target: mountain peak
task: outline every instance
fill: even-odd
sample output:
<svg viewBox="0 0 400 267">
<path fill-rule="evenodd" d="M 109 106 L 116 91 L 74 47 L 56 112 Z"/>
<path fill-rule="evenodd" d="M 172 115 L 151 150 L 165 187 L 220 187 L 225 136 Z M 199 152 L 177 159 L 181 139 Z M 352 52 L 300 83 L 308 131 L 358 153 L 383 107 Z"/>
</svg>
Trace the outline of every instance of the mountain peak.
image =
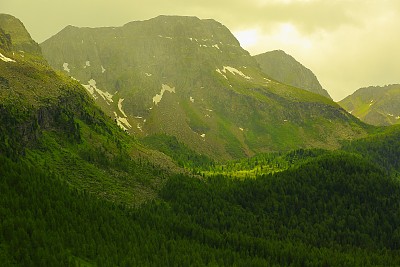
<svg viewBox="0 0 400 267">
<path fill-rule="evenodd" d="M 31 37 L 29 33 L 26 29 L 23 23 L 18 19 L 11 15 L 7 14 L 0 14 L 0 27 L 6 35 L 10 36 L 11 45 L 11 49 L 15 51 L 23 51 L 28 52 L 35 55 L 41 55 L 41 50 L 39 46 Z"/>
<path fill-rule="evenodd" d="M 162 36 L 199 39 L 204 40 L 202 41 L 212 40 L 232 45 L 239 46 L 239 43 L 229 30 L 229 29 L 220 23 L 212 19 L 200 19 L 194 16 L 180 16 L 160 15 L 160 16 L 144 21 L 133 21 L 125 24 L 122 28 L 130 30 L 140 34 L 137 30 L 139 27 L 143 34 L 156 34 Z"/>
<path fill-rule="evenodd" d="M 262 71 L 253 57 L 241 46 L 229 29 L 214 20 L 203 20 L 195 17 L 161 16 L 149 20 L 130 22 L 121 27 L 95 28 L 79 28 L 69 32 L 63 31 L 42 43 L 41 47 L 50 65 L 74 77 L 84 85 L 88 92 L 104 110 L 111 117 L 125 130 L 140 137 L 156 134 L 167 134 L 173 136 L 193 149 L 209 156 L 222 159 L 237 158 L 260 152 L 309 146 L 326 145 L 327 142 L 309 138 L 304 132 L 315 133 L 314 125 L 307 126 L 304 121 L 318 117 L 334 131 L 327 130 L 322 136 L 336 135 L 345 132 L 352 137 L 353 129 L 348 128 L 337 132 L 339 122 L 352 120 L 351 116 L 331 101 L 318 95 L 270 80 Z M 289 130 L 292 142 L 287 142 L 285 137 Z M 299 126 L 302 130 L 294 133 Z"/>
<path fill-rule="evenodd" d="M 359 89 L 349 96 L 340 101 L 339 104 L 350 113 L 365 122 L 374 125 L 385 125 L 400 124 L 400 84 L 390 84 L 392 85 L 380 86 L 372 86 Z"/>
<path fill-rule="evenodd" d="M 293 57 L 282 50 L 275 50 L 254 56 L 261 68 L 267 75 L 276 80 L 280 82 L 324 96 L 330 99 L 331 98 L 327 91 L 323 89 L 317 78 L 313 72 L 309 69 L 304 66 L 300 63 Z"/>
<path fill-rule="evenodd" d="M 156 17 L 149 20 L 193 20 L 200 21 L 200 19 L 198 17 L 194 16 L 188 16 L 170 15 L 160 15 Z"/>
</svg>

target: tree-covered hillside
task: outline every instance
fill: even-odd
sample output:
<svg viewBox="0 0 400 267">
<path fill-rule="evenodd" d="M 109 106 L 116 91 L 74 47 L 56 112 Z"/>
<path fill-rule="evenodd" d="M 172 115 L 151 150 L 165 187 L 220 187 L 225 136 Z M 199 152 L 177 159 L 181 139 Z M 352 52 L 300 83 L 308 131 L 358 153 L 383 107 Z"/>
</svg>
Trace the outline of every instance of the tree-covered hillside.
<svg viewBox="0 0 400 267">
<path fill-rule="evenodd" d="M 39 54 L 15 51 L 16 44 L 23 46 L 26 39 L 32 48 L 37 45 L 22 30 L 20 21 L 7 15 L 7 27 L 2 27 L 0 14 L 0 266 L 7 266 L 400 266 L 400 166 L 398 160 L 400 153 L 400 127 L 381 128 L 363 139 L 341 142 L 341 149 L 334 151 L 318 149 L 260 154 L 253 157 L 231 162 L 214 161 L 183 144 L 176 138 L 163 134 L 137 139 L 123 131 L 96 105 L 79 83 L 51 69 Z M 281 140 L 292 143 L 290 130 Z M 13 34 L 21 34 L 26 37 L 13 39 Z M 362 126 L 351 117 L 351 123 Z M 229 150 L 236 151 L 237 146 L 230 146 Z"/>
<path fill-rule="evenodd" d="M 10 15 L 0 15 L 0 34 L 3 33 L 4 41 L 0 47 L 1 58 L 0 63 L 0 154 L 16 160 L 22 158 L 33 162 L 42 169 L 60 174 L 72 186 L 95 194 L 100 197 L 134 206 L 148 199 L 156 197 L 155 193 L 170 173 L 182 171 L 164 154 L 149 149 L 140 144 L 132 137 L 123 132 L 94 102 L 86 93 L 84 88 L 76 81 L 54 71 L 41 56 L 39 46 L 31 39 L 20 21 Z M 14 49 L 26 46 L 32 48 L 35 53 Z"/>
<path fill-rule="evenodd" d="M 13 162 L 1 156 L 1 191 L 0 256 L 5 266 L 173 266 L 177 265 L 212 266 L 250 265 L 255 266 L 391 266 L 400 264 L 399 250 L 400 246 L 400 190 L 399 177 L 389 177 L 379 168 L 375 167 L 360 157 L 344 153 L 330 153 L 305 164 L 280 173 L 261 176 L 256 179 L 233 180 L 220 176 L 205 180 L 182 176 L 171 177 L 161 191 L 159 200 L 148 203 L 137 209 L 132 209 L 99 199 L 90 194 L 70 188 L 58 175 L 48 173 L 24 161 Z"/>
</svg>

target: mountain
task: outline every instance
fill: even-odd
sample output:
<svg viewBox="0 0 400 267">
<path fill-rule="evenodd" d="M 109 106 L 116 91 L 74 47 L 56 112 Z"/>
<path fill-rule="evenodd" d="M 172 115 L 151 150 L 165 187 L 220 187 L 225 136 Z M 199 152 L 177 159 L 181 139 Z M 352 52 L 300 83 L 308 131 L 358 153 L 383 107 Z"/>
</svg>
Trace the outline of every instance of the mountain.
<svg viewBox="0 0 400 267">
<path fill-rule="evenodd" d="M 391 84 L 393 85 L 379 86 L 372 86 L 359 89 L 349 96 L 340 101 L 339 104 L 350 113 L 365 122 L 374 125 L 385 125 L 400 124 L 400 84 Z"/>
<path fill-rule="evenodd" d="M 213 177 L 189 176 L 163 154 L 143 146 L 131 135 L 125 133 L 95 105 L 93 100 L 79 83 L 51 69 L 40 54 L 16 51 L 13 35 L 0 25 L 0 266 L 400 266 L 400 217 L 399 148 L 400 126 L 374 128 L 375 133 L 362 139 L 345 142 L 340 150 L 330 151 L 319 149 L 282 152 L 238 161 L 243 166 L 235 171 L 262 170 L 251 179 L 232 179 L 223 172 Z M 202 155 L 196 155 L 174 137 L 159 133 L 145 137 L 144 142 L 169 154 L 184 167 L 216 169 L 218 165 Z M 237 161 L 225 164 L 230 171 L 234 171 Z M 13 17 L 9 23 L 17 25 L 22 22 Z"/>
<path fill-rule="evenodd" d="M 54 174 L 74 188 L 86 191 L 102 198 L 131 206 L 153 198 L 157 189 L 170 174 L 181 171 L 172 160 L 160 152 L 148 149 L 126 134 L 109 118 L 95 104 L 81 84 L 62 74 L 56 73 L 47 63 L 41 54 L 39 45 L 31 39 L 21 21 L 9 15 L 1 14 L 0 20 L 0 154 L 16 161 L 24 161 L 29 166 L 33 164 L 37 169 Z"/>
<path fill-rule="evenodd" d="M 0 14 L 0 24 L 3 32 L 0 32 L 0 36 L 2 36 L 1 40 L 4 38 L 6 40 L 12 36 L 12 45 L 8 49 L 11 49 L 15 51 L 15 53 L 23 53 L 27 52 L 27 53 L 40 56 L 41 52 L 40 46 L 33 40 L 23 24 L 23 23 L 12 16 L 7 14 Z M 7 47 L 8 46 L 3 46 L 3 49 L 7 49 Z M 0 41 L 2 43 L 4 42 Z"/>
<path fill-rule="evenodd" d="M 271 78 L 283 83 L 299 88 L 324 96 L 331 99 L 329 93 L 324 89 L 322 87 L 314 73 L 309 69 L 304 66 L 291 56 L 287 54 L 281 50 L 274 50 L 254 56 L 263 71 Z"/>
<path fill-rule="evenodd" d="M 151 135 L 164 134 L 174 136 L 192 150 L 219 160 L 243 157 L 261 152 L 285 150 L 302 147 L 317 147 L 332 148 L 337 147 L 341 139 L 349 139 L 366 134 L 365 126 L 329 99 L 270 79 L 263 73 L 255 59 L 246 51 L 240 47 L 239 43 L 227 28 L 214 20 L 201 20 L 195 17 L 160 16 L 149 20 L 130 22 L 121 27 L 83 28 L 69 26 L 41 44 L 44 55 L 52 67 L 79 80 L 103 110 L 128 132 L 142 138 Z"/>
</svg>

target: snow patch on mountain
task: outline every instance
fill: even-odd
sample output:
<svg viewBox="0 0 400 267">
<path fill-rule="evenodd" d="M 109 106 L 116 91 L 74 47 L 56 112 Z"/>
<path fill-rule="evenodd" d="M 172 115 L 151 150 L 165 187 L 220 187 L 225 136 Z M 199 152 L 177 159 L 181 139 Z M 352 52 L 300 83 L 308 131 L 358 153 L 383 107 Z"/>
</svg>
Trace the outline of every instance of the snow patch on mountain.
<svg viewBox="0 0 400 267">
<path fill-rule="evenodd" d="M 122 128 L 122 129 L 127 131 L 128 129 L 129 127 L 129 129 L 132 128 L 132 127 L 128 121 L 127 118 L 117 117 L 117 125 Z"/>
<path fill-rule="evenodd" d="M 233 67 L 228 66 L 224 66 L 223 69 L 216 69 L 216 71 L 220 73 L 222 75 L 227 79 L 225 75 L 221 73 L 227 73 L 227 71 L 231 72 L 233 75 L 237 75 L 236 74 L 250 81 L 251 77 L 246 75 L 241 71 Z"/>
<path fill-rule="evenodd" d="M 193 103 L 194 103 L 194 99 L 191 95 L 189 100 Z"/>
<path fill-rule="evenodd" d="M 70 64 L 66 63 L 63 63 L 63 67 L 64 71 L 68 72 L 69 74 L 70 70 L 68 66 Z"/>
<path fill-rule="evenodd" d="M 122 106 L 122 102 L 125 100 L 122 98 L 121 97 L 118 101 L 118 108 L 121 113 L 126 117 L 127 117 L 127 116 L 123 110 Z"/>
<path fill-rule="evenodd" d="M 217 72 L 223 76 L 227 81 L 228 79 L 226 76 L 226 75 L 223 74 L 220 69 L 216 69 L 216 73 Z"/>
<path fill-rule="evenodd" d="M 219 50 L 220 50 L 220 46 L 219 48 L 218 44 L 214 44 L 213 46 L 212 44 L 212 47 L 217 48 Z"/>
<path fill-rule="evenodd" d="M 87 85 L 83 84 L 83 85 L 92 96 L 96 99 L 97 99 L 97 97 L 96 93 L 102 97 L 106 102 L 109 106 L 111 101 L 112 102 L 113 102 L 113 98 L 112 100 L 113 95 L 106 91 L 103 91 L 98 88 L 97 89 L 96 82 L 94 79 L 90 79 L 92 80 L 89 80 Z"/>
<path fill-rule="evenodd" d="M 119 117 L 119 120 L 125 125 L 129 128 L 133 128 L 132 127 L 128 121 L 127 118 L 123 118 Z"/>
<path fill-rule="evenodd" d="M 103 74 L 106 70 L 101 64 L 101 69 Z"/>
<path fill-rule="evenodd" d="M 167 36 L 158 35 L 158 37 L 162 38 L 171 39 L 171 40 L 174 38 Z"/>
<path fill-rule="evenodd" d="M 229 66 L 224 66 L 223 71 L 224 72 L 228 71 L 235 75 L 237 74 L 248 80 L 252 78 L 248 76 L 244 74 L 244 73 L 237 69 Z"/>
<path fill-rule="evenodd" d="M 160 94 L 156 94 L 152 99 L 154 104 L 157 105 L 161 100 L 166 90 L 167 91 L 171 93 L 175 93 L 175 87 L 171 87 L 165 84 L 162 84 L 162 88 L 160 92 Z"/>
<path fill-rule="evenodd" d="M 7 57 L 0 53 L 0 59 L 5 62 L 16 62 L 16 61 L 12 59 Z"/>
<path fill-rule="evenodd" d="M 125 131 L 129 131 L 127 130 L 133 127 L 131 125 L 128 121 L 127 118 L 125 118 L 118 116 L 117 112 L 114 111 L 115 120 L 118 126 Z"/>
</svg>

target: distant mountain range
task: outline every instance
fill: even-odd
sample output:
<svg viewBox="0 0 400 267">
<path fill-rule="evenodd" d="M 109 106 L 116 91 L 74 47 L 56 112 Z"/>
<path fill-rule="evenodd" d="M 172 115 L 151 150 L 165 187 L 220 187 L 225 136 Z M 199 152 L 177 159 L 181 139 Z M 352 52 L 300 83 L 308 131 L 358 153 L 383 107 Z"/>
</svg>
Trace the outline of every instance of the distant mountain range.
<svg viewBox="0 0 400 267">
<path fill-rule="evenodd" d="M 87 91 L 110 117 L 114 119 L 122 128 L 138 137 L 162 133 L 174 136 L 194 150 L 212 157 L 221 159 L 240 158 L 260 152 L 286 150 L 302 147 L 319 147 L 332 148 L 337 146 L 341 140 L 362 136 L 365 132 L 364 125 L 329 99 L 274 80 L 261 69 L 255 58 L 242 48 L 228 29 L 220 23 L 213 20 L 202 20 L 192 17 L 160 16 L 150 20 L 131 22 L 121 27 L 83 28 L 69 26 L 41 44 L 44 55 L 52 67 L 73 77 L 86 87 Z"/>
<path fill-rule="evenodd" d="M 275 50 L 268 52 L 264 53 L 254 56 L 263 71 L 271 78 L 283 83 L 299 88 L 315 93 L 319 94 L 328 98 L 331 99 L 329 93 L 324 89 L 322 87 L 314 73 L 309 69 L 305 67 L 290 55 L 281 50 Z"/>
<path fill-rule="evenodd" d="M 392 84 L 394 85 L 378 86 L 373 86 L 359 89 L 351 95 L 345 98 L 339 102 L 340 105 L 353 115 L 359 118 L 366 123 L 374 125 L 385 125 L 400 124 L 400 84 Z"/>
</svg>

